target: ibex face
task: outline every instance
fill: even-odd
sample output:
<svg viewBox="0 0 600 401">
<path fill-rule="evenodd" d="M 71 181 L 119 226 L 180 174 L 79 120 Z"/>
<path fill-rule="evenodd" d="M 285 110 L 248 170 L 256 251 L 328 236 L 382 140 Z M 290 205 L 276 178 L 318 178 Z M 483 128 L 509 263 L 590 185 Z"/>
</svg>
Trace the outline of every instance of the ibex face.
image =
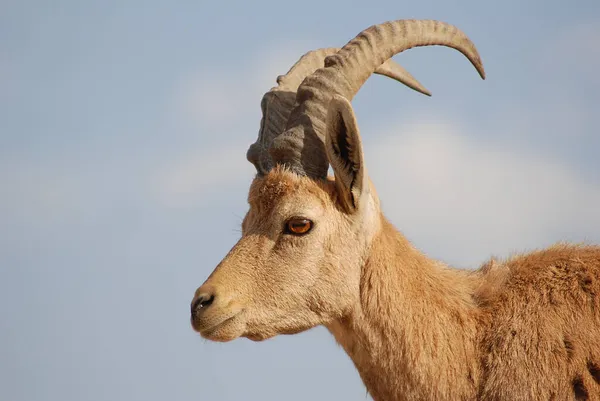
<svg viewBox="0 0 600 401">
<path fill-rule="evenodd" d="M 369 246 L 380 227 L 381 218 L 378 198 L 367 177 L 359 132 L 350 100 L 373 72 L 389 76 L 421 92 L 426 92 L 403 68 L 386 61 L 395 54 L 415 46 L 444 45 L 460 50 L 484 77 L 478 52 L 465 34 L 453 26 L 435 21 L 394 21 L 369 28 L 340 50 L 324 49 L 307 53 L 284 76 L 278 77 L 278 85 L 265 95 L 261 104 L 263 117 L 257 142 L 250 147 L 246 157 L 256 166 L 257 176 L 250 187 L 249 200 L 250 208 L 242 226 L 242 237 L 206 281 L 196 292 L 191 304 L 191 322 L 195 330 L 209 340 L 226 341 L 242 336 L 259 340 L 279 334 L 293 334 L 343 317 L 358 300 L 361 269 L 369 252 Z M 326 178 L 329 165 L 333 168 L 335 180 Z"/>
<path fill-rule="evenodd" d="M 276 167 L 266 175 L 255 179 L 251 186 L 248 200 L 250 208 L 242 224 L 242 237 L 207 280 L 196 292 L 192 307 L 192 326 L 204 337 L 212 340 L 225 341 L 243 336 L 256 340 L 268 338 L 278 334 L 293 334 L 342 317 L 358 299 L 360 270 L 372 236 L 378 227 L 379 212 L 376 197 L 367 187 L 363 190 L 363 185 L 354 184 L 354 195 L 349 189 L 330 180 L 316 180 Z M 333 154 L 332 165 L 342 165 L 342 159 Z M 357 146 L 355 153 L 358 158 L 362 154 Z M 348 200 L 361 206 L 346 205 Z M 345 100 L 339 103 L 350 107 Z M 359 135 L 353 135 L 352 140 L 356 141 Z M 352 142 L 359 147 L 361 142 Z"/>
</svg>

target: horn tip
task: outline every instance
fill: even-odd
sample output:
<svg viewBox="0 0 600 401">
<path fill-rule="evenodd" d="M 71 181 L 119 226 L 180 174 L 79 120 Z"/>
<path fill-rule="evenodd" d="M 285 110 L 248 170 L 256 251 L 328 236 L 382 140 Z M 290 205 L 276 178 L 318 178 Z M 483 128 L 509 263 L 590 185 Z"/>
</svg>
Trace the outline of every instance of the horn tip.
<svg viewBox="0 0 600 401">
<path fill-rule="evenodd" d="M 486 78 L 486 74 L 482 64 L 479 64 L 476 68 L 482 80 L 485 80 Z"/>
<path fill-rule="evenodd" d="M 483 64 L 478 54 L 477 56 L 474 63 L 473 61 L 473 65 L 476 69 L 482 80 L 484 80 L 486 79 L 486 75 Z"/>
</svg>

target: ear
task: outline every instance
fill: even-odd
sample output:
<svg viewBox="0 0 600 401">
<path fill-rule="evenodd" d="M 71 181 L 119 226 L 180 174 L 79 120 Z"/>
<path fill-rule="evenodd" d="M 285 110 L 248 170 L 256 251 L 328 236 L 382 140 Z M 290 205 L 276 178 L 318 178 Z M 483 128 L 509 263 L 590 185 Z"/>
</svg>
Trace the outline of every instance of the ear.
<svg viewBox="0 0 600 401">
<path fill-rule="evenodd" d="M 356 119 L 350 102 L 345 98 L 339 95 L 335 95 L 330 103 L 326 123 L 326 138 L 325 145 L 327 157 L 335 175 L 335 184 L 343 207 L 350 213 L 357 211 L 361 203 L 368 193 L 369 187 L 366 169 L 364 164 L 362 144 Z"/>
</svg>

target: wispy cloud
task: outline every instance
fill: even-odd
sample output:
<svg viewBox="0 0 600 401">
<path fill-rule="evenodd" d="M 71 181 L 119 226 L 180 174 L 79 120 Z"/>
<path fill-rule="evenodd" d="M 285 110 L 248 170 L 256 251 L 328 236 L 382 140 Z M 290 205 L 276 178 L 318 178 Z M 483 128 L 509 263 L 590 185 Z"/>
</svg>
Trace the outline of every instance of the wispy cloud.
<svg viewBox="0 0 600 401">
<path fill-rule="evenodd" d="M 589 238 L 600 223 L 600 188 L 582 179 L 566 165 L 508 146 L 502 148 L 479 143 L 462 134 L 463 130 L 460 123 L 448 121 L 435 123 L 415 123 L 399 124 L 389 129 L 384 139 L 374 145 L 367 155 L 367 164 L 381 196 L 384 210 L 405 233 L 419 244 L 427 244 L 427 250 L 435 250 L 436 255 L 444 255 L 455 263 L 474 266 L 493 253 L 504 255 L 511 251 L 543 246 L 562 239 L 592 239 L 598 241 L 600 237 Z M 440 121 L 439 117 L 425 121 Z"/>
</svg>

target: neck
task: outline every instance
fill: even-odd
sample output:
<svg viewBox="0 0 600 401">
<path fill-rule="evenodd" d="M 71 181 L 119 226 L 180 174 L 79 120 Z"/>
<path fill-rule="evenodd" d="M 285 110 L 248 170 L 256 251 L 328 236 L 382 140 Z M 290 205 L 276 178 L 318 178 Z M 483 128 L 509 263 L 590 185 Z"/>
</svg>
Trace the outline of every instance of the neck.
<svg viewBox="0 0 600 401">
<path fill-rule="evenodd" d="M 440 400 L 457 400 L 475 398 L 477 378 L 476 337 L 476 307 L 471 297 L 473 290 L 473 280 L 468 273 L 451 269 L 438 262 L 431 260 L 417 250 L 382 217 L 382 228 L 373 241 L 370 254 L 363 268 L 360 287 L 360 299 L 350 313 L 343 319 L 329 325 L 329 329 L 354 362 L 367 389 L 375 400 L 431 399 Z"/>
</svg>

